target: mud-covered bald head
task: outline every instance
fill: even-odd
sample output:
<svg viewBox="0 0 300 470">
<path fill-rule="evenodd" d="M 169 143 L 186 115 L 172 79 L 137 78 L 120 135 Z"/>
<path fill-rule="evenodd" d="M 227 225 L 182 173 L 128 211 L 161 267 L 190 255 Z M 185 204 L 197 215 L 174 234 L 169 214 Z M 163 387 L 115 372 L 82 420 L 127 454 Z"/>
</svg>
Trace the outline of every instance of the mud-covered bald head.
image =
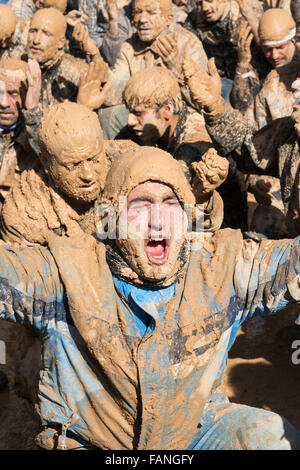
<svg viewBox="0 0 300 470">
<path fill-rule="evenodd" d="M 9 44 L 13 38 L 15 32 L 17 21 L 16 15 L 12 9 L 7 5 L 0 4 L 0 48 L 5 49 Z"/>
<path fill-rule="evenodd" d="M 45 110 L 38 131 L 38 138 L 40 149 L 40 159 L 45 169 L 58 191 L 73 201 L 90 202 L 95 200 L 103 186 L 108 167 L 108 163 L 104 149 L 103 135 L 97 115 L 81 104 L 66 102 L 57 105 L 53 105 Z"/>
<path fill-rule="evenodd" d="M 44 8 L 37 11 L 33 16 L 31 20 L 27 43 L 27 53 L 29 58 L 36 59 L 41 65 L 46 64 L 49 62 L 55 62 L 62 55 L 65 42 L 65 36 L 67 25 L 65 17 L 60 11 L 55 8 Z"/>
</svg>

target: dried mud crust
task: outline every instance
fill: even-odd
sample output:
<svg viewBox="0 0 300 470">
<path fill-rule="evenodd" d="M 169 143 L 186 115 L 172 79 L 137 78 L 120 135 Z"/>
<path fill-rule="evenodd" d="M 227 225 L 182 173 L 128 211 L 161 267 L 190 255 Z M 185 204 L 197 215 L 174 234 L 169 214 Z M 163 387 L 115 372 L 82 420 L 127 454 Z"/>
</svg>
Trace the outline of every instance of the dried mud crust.
<svg viewBox="0 0 300 470">
<path fill-rule="evenodd" d="M 288 419 L 300 431 L 300 397 L 298 392 L 300 388 L 300 365 L 293 365 L 291 357 L 294 351 L 292 344 L 294 340 L 300 340 L 300 326 L 293 325 L 298 311 L 298 306 L 291 306 L 271 317 L 250 319 L 244 323 L 229 354 L 228 366 L 223 381 L 222 388 L 232 402 L 244 404 L 276 412 Z M 0 450 L 38 450 L 33 438 L 41 430 L 38 416 L 33 407 L 24 399 L 20 398 L 12 391 L 6 390 L 0 392 Z M 10 363 L 8 371 L 7 366 L 1 365 L 0 369 L 6 372 L 11 377 L 13 367 Z"/>
</svg>

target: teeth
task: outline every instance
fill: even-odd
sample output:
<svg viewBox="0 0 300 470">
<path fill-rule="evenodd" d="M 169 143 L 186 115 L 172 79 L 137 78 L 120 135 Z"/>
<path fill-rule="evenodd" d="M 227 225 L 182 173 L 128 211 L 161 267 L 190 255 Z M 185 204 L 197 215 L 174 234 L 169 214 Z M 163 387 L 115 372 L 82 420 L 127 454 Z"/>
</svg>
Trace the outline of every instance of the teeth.
<svg viewBox="0 0 300 470">
<path fill-rule="evenodd" d="M 153 258 L 158 259 L 162 259 L 164 256 L 164 251 L 160 256 L 156 256 Z"/>
<path fill-rule="evenodd" d="M 162 241 L 165 239 L 163 238 L 151 238 L 150 241 Z"/>
</svg>

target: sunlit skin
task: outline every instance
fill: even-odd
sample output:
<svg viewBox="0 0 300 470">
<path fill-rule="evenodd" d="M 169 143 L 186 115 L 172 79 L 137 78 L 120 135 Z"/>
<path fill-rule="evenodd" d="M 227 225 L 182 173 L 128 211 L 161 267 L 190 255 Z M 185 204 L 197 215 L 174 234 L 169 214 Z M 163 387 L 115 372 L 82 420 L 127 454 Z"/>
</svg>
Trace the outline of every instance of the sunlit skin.
<svg viewBox="0 0 300 470">
<path fill-rule="evenodd" d="M 144 42 L 149 43 L 153 42 L 163 30 L 171 21 L 171 17 L 167 19 L 164 15 L 163 17 L 160 6 L 158 2 L 154 0 L 137 0 L 134 2 L 133 13 L 133 23 L 137 31 L 140 40 Z"/>
<path fill-rule="evenodd" d="M 84 207 L 92 203 L 97 197 L 100 191 L 100 178 L 102 163 L 104 157 L 103 144 L 97 142 L 88 143 L 81 148 L 68 149 L 49 161 L 49 165 L 46 170 L 49 174 L 54 184 L 58 191 L 67 197 L 73 207 L 82 205 Z"/>
<path fill-rule="evenodd" d="M 196 4 L 198 13 L 208 22 L 215 22 L 219 20 L 225 10 L 226 4 L 227 3 L 222 0 L 196 0 Z"/>
<path fill-rule="evenodd" d="M 18 79 L 10 77 L 5 74 L 0 74 L 0 124 L 6 126 L 11 126 L 19 120 L 24 103 L 25 95 L 25 87 L 23 83 Z"/>
<path fill-rule="evenodd" d="M 163 105 L 159 110 L 147 109 L 141 106 L 129 110 L 128 121 L 128 125 L 134 132 L 143 145 L 154 145 L 160 141 L 161 143 L 168 142 L 169 138 L 173 135 L 175 129 L 178 121 L 178 115 L 174 115 L 168 105 Z"/>
<path fill-rule="evenodd" d="M 40 10 L 33 16 L 28 34 L 27 47 L 27 53 L 29 58 L 37 60 L 41 65 L 49 60 L 59 56 L 59 54 L 63 48 L 65 41 L 65 37 L 61 30 L 60 26 L 56 24 L 56 19 L 47 14 L 47 10 Z"/>
<path fill-rule="evenodd" d="M 271 46 L 262 46 L 262 49 L 265 56 L 270 65 L 275 68 L 283 66 L 287 64 L 291 61 L 294 54 L 295 48 L 293 42 L 289 40 L 289 41 L 285 42 L 281 44 L 275 44 Z"/>
<path fill-rule="evenodd" d="M 185 240 L 184 233 L 184 211 L 176 195 L 170 187 L 161 183 L 149 181 L 139 185 L 130 192 L 126 205 L 121 212 L 119 219 L 119 237 L 116 242 L 120 250 L 133 270 L 145 279 L 159 280 L 167 278 L 175 268 L 182 246 Z M 120 239 L 120 226 L 127 228 L 125 239 Z"/>
</svg>

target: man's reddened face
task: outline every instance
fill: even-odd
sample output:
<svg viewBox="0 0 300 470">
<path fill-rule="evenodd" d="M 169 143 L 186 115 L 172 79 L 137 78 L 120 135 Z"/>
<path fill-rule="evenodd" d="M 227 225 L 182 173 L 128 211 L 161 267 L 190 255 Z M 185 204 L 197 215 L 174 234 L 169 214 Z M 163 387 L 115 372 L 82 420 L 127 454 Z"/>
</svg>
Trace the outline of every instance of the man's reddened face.
<svg viewBox="0 0 300 470">
<path fill-rule="evenodd" d="M 0 124 L 6 126 L 11 126 L 19 120 L 22 109 L 24 106 L 25 86 L 18 78 L 14 78 L 5 74 L 0 74 Z"/>
<path fill-rule="evenodd" d="M 101 168 L 105 155 L 102 142 L 94 141 L 96 142 L 88 142 L 80 148 L 69 149 L 56 157 L 52 158 L 48 168 L 48 172 L 56 189 L 68 198 L 76 202 L 83 203 L 91 203 L 96 199 L 100 192 L 101 188 Z"/>
<path fill-rule="evenodd" d="M 133 23 L 137 31 L 140 40 L 144 42 L 153 42 L 168 24 L 168 18 L 164 16 L 161 11 L 160 5 L 157 1 L 149 0 L 135 0 L 133 10 Z"/>
<path fill-rule="evenodd" d="M 152 146 L 156 144 L 165 134 L 167 130 L 169 125 L 163 115 L 162 110 L 147 109 L 141 106 L 129 110 L 128 121 L 128 126 L 132 129 L 139 140 L 143 145 L 147 145 Z"/>
<path fill-rule="evenodd" d="M 267 45 L 263 45 L 262 48 L 264 54 L 267 60 L 273 68 L 277 68 L 285 65 L 289 63 L 292 59 L 294 55 L 295 49 L 294 43 L 290 40 L 280 44 L 274 44 L 269 46 Z"/>
<path fill-rule="evenodd" d="M 120 214 L 118 225 L 117 245 L 127 262 L 140 277 L 150 280 L 158 280 L 167 279 L 173 273 L 178 261 L 182 247 L 185 241 L 185 216 L 184 211 L 176 195 L 170 187 L 158 182 L 149 181 L 139 185 L 130 192 L 127 201 Z"/>
<path fill-rule="evenodd" d="M 196 0 L 197 10 L 201 15 L 207 22 L 214 22 L 218 20 L 222 15 L 225 9 L 226 3 L 222 0 Z"/>
</svg>

